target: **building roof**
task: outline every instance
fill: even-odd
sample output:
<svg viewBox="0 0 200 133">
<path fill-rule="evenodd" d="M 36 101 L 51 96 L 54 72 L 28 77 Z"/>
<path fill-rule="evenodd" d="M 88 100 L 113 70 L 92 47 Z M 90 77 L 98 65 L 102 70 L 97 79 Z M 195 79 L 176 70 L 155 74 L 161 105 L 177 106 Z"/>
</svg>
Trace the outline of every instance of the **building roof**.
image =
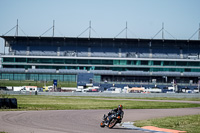
<svg viewBox="0 0 200 133">
<path fill-rule="evenodd" d="M 139 38 L 88 38 L 84 37 L 86 38 L 80 37 L 51 37 L 53 36 L 48 37 L 44 36 L 46 37 L 40 36 L 0 36 L 2 38 L 6 40 L 42 40 L 53 41 L 51 40 L 57 41 L 55 40 L 59 41 L 72 40 L 91 41 L 117 41 L 115 42 L 120 41 L 125 41 L 130 42 L 128 41 L 132 42 L 133 40 L 133 42 L 137 41 L 152 42 L 175 42 L 173 41 L 178 42 L 200 42 L 200 40 L 194 40 L 178 39 L 155 39 Z"/>
</svg>

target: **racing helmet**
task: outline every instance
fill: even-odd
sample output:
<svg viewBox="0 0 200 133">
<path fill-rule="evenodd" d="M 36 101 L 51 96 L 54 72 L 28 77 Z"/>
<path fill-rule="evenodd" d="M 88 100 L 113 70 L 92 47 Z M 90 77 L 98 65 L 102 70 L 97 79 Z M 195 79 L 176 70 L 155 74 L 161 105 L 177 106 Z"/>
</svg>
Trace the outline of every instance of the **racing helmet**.
<svg viewBox="0 0 200 133">
<path fill-rule="evenodd" d="M 122 110 L 123 108 L 122 104 L 121 106 L 120 104 L 118 107 L 118 110 Z"/>
</svg>

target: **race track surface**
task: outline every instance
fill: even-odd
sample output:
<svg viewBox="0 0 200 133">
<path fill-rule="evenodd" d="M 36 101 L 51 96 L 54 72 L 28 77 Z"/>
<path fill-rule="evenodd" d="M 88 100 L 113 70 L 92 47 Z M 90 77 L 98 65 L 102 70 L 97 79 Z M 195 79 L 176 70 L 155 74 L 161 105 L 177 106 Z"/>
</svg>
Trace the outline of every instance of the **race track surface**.
<svg viewBox="0 0 200 133">
<path fill-rule="evenodd" d="M 131 130 L 116 126 L 112 129 L 104 128 L 100 128 L 99 124 L 101 123 L 102 117 L 104 113 L 107 113 L 111 110 L 55 110 L 53 111 L 4 111 L 0 112 L 0 131 L 4 131 L 10 133 L 123 133 L 144 133 L 141 131 L 135 130 Z M 195 114 L 200 114 L 200 108 L 181 108 L 179 109 L 132 109 L 124 110 L 125 113 L 124 117 L 123 122 L 128 121 L 142 120 L 151 118 L 155 118 L 169 116 L 175 116 Z"/>
</svg>

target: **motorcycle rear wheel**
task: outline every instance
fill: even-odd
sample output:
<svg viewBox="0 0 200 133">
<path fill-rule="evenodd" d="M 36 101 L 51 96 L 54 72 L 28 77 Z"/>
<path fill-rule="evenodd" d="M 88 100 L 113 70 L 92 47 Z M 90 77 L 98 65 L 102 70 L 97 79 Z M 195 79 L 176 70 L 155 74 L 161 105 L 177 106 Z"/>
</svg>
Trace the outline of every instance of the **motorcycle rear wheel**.
<svg viewBox="0 0 200 133">
<path fill-rule="evenodd" d="M 104 128 L 105 126 L 104 122 L 103 121 L 100 123 L 100 127 Z"/>
</svg>

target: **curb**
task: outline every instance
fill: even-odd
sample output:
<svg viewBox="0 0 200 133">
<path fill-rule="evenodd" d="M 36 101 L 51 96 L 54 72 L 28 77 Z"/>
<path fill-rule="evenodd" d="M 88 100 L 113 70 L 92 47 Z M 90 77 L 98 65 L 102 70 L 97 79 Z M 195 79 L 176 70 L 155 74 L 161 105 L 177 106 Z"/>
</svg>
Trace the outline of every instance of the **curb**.
<svg viewBox="0 0 200 133">
<path fill-rule="evenodd" d="M 146 132 L 160 133 L 171 133 L 169 132 L 158 131 L 147 129 L 145 129 L 134 126 L 134 122 L 124 122 L 124 124 L 123 122 L 121 126 L 125 128 L 127 128 L 133 130 L 138 130 Z"/>
</svg>

